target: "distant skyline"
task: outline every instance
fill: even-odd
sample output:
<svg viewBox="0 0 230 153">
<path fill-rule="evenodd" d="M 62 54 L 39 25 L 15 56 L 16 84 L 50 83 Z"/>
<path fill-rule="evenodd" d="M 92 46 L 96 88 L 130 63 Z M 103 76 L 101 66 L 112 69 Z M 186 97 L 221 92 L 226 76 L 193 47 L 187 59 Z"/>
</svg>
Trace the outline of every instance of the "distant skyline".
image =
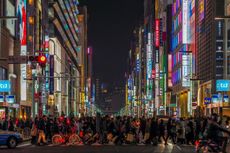
<svg viewBox="0 0 230 153">
<path fill-rule="evenodd" d="M 80 5 L 86 5 L 88 9 L 88 17 L 89 15 L 88 24 L 88 45 L 93 48 L 93 70 L 95 75 L 94 77 L 99 79 L 103 82 L 110 84 L 110 85 L 115 84 L 119 86 L 124 84 L 124 78 L 127 65 L 128 52 L 130 48 L 130 39 L 135 26 L 141 21 L 143 14 L 143 0 L 80 0 Z"/>
</svg>

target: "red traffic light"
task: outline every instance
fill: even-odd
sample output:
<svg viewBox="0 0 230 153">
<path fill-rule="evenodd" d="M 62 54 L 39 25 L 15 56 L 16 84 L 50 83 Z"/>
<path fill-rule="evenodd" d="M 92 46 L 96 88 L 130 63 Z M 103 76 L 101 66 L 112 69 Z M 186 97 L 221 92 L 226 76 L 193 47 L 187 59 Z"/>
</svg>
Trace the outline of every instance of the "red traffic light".
<svg viewBox="0 0 230 153">
<path fill-rule="evenodd" d="M 43 55 L 42 55 L 38 57 L 38 62 L 41 63 L 46 63 L 46 57 Z"/>
<path fill-rule="evenodd" d="M 38 57 L 38 62 L 41 67 L 45 67 L 46 65 L 46 59 L 47 61 L 46 56 L 42 55 L 41 55 L 39 56 Z"/>
</svg>

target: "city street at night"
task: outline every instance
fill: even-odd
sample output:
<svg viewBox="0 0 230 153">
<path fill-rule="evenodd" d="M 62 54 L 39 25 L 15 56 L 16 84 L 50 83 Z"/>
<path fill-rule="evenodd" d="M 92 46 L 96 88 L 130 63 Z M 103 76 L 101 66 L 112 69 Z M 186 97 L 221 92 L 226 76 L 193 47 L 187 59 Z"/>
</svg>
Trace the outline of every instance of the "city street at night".
<svg viewBox="0 0 230 153">
<path fill-rule="evenodd" d="M 162 153 L 230 153 L 230 0 L 0 0 L 0 153 Z"/>
</svg>

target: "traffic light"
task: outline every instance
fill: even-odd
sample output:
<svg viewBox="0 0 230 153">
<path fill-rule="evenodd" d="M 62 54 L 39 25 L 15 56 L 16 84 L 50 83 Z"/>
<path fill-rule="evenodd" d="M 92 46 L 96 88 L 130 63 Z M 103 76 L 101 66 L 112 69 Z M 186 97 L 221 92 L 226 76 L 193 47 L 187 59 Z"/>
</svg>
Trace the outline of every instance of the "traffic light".
<svg viewBox="0 0 230 153">
<path fill-rule="evenodd" d="M 37 58 L 39 64 L 41 67 L 45 67 L 46 65 L 46 60 L 47 62 L 46 56 L 42 55 L 38 56 L 38 60 Z"/>
<path fill-rule="evenodd" d="M 46 66 L 46 62 L 47 60 L 46 56 L 42 55 L 38 56 L 30 56 L 28 57 L 28 61 L 29 61 L 33 64 L 34 64 L 38 63 L 41 67 L 45 67 Z"/>
<path fill-rule="evenodd" d="M 38 60 L 38 56 L 29 56 L 28 59 L 28 61 L 32 62 L 31 63 L 39 61 Z"/>
</svg>

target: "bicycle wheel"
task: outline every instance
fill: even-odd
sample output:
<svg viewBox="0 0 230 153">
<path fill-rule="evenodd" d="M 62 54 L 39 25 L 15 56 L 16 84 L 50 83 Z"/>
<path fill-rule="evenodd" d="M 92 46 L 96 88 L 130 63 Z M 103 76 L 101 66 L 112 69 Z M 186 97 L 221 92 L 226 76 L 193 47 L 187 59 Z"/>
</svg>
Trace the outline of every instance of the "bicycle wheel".
<svg viewBox="0 0 230 153">
<path fill-rule="evenodd" d="M 53 136 L 52 139 L 52 144 L 57 145 L 59 145 L 63 143 L 63 139 L 61 135 L 57 134 Z"/>
<path fill-rule="evenodd" d="M 68 142 L 73 144 L 76 143 L 80 143 L 81 142 L 81 138 L 76 134 L 73 134 L 69 137 Z"/>
</svg>

